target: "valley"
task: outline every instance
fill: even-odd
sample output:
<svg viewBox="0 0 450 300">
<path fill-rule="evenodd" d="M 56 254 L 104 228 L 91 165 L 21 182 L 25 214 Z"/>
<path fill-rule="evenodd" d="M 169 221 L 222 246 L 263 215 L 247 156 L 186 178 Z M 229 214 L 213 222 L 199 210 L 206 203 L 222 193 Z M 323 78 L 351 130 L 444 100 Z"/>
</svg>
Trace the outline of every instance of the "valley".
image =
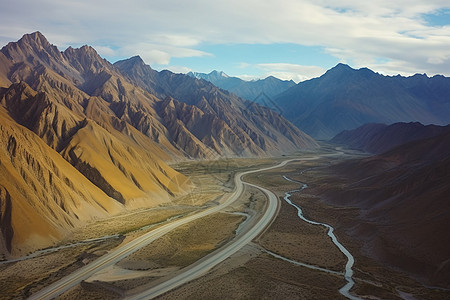
<svg viewBox="0 0 450 300">
<path fill-rule="evenodd" d="M 305 153 L 287 157 L 260 159 L 227 159 L 215 161 L 189 162 L 174 164 L 174 168 L 196 183 L 197 190 L 193 193 L 176 199 L 172 205 L 134 212 L 95 222 L 76 232 L 70 239 L 72 243 L 89 238 L 118 234 L 108 239 L 79 245 L 14 263 L 0 265 L 4 288 L 11 295 L 22 297 L 41 298 L 37 292 L 54 282 L 94 263 L 108 253 L 112 253 L 145 234 L 219 206 L 234 189 L 233 177 L 238 173 L 261 168 L 265 171 L 247 174 L 243 179 L 255 186 L 246 186 L 238 200 L 216 212 L 176 228 L 135 252 L 120 259 L 109 267 L 100 269 L 60 295 L 58 299 L 92 298 L 99 299 L 148 299 L 160 294 L 161 299 L 206 297 L 221 299 L 268 296 L 278 298 L 305 296 L 309 299 L 344 298 L 338 291 L 345 285 L 344 273 L 346 258 L 327 236 L 325 229 L 298 220 L 297 211 L 282 199 L 285 192 L 299 189 L 298 181 L 308 183 L 308 189 L 291 195 L 291 200 L 302 208 L 306 218 L 328 223 L 335 228 L 338 239 L 355 257 L 354 276 L 355 286 L 351 290 L 351 296 L 364 298 L 371 297 L 399 299 L 408 294 L 431 299 L 441 299 L 449 294 L 444 290 L 427 288 L 417 279 L 406 272 L 385 265 L 361 250 L 363 241 L 353 234 L 349 234 L 347 229 L 360 215 L 359 208 L 331 205 L 320 200 L 321 186 L 327 181 L 327 189 L 339 186 L 339 180 L 326 170 L 331 166 L 352 158 L 366 156 L 354 151 L 338 152 L 323 147 L 320 152 Z M 274 201 L 279 205 L 274 219 L 263 233 L 249 239 L 241 246 L 221 259 L 216 258 L 235 241 L 242 239 L 258 221 L 267 207 L 267 196 L 257 186 L 263 186 L 276 194 L 279 199 Z M 179 279 L 188 270 L 192 270 L 208 261 L 214 263 L 185 282 Z M 288 159 L 293 161 L 281 168 L 266 169 Z M 176 285 L 161 289 L 160 285 L 176 281 Z M 288 182 L 283 176 L 296 180 Z M 159 289 L 157 294 L 149 293 Z M 238 283 L 238 288 L 230 288 Z"/>
</svg>

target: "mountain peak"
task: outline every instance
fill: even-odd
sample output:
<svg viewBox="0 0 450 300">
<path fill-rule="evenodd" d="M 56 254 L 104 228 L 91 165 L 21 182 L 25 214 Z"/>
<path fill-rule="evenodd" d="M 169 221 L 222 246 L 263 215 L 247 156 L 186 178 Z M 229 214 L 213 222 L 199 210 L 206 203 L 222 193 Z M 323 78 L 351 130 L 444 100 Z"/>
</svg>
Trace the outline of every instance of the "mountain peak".
<svg viewBox="0 0 450 300">
<path fill-rule="evenodd" d="M 79 51 L 84 54 L 87 54 L 93 56 L 99 56 L 98 52 L 92 47 L 88 45 L 84 45 L 78 49 L 80 50 Z"/>
<path fill-rule="evenodd" d="M 25 45 L 31 46 L 32 48 L 36 50 L 40 50 L 44 49 L 48 51 L 53 51 L 56 47 L 50 44 L 49 42 L 46 38 L 41 32 L 37 31 L 32 33 L 23 35 L 22 38 L 16 43 L 22 47 Z"/>
<path fill-rule="evenodd" d="M 29 34 L 24 34 L 20 40 L 18 41 L 28 42 L 33 41 L 40 44 L 46 44 L 50 45 L 50 44 L 43 34 L 41 32 L 37 31 Z"/>
<path fill-rule="evenodd" d="M 221 78 L 219 77 L 228 78 L 231 76 L 228 76 L 225 72 L 221 71 L 214 70 L 207 75 L 211 76 L 215 76 Z"/>
<path fill-rule="evenodd" d="M 338 63 L 336 66 L 328 70 L 323 76 L 337 76 L 339 77 L 345 74 L 348 74 L 355 70 L 348 65 L 343 63 Z"/>
<path fill-rule="evenodd" d="M 376 73 L 371 70 L 367 68 L 354 69 L 348 65 L 347 64 L 339 63 L 334 67 L 327 71 L 324 75 L 332 75 L 333 77 L 352 76 L 356 76 L 362 78 L 366 78 L 368 79 L 374 76 Z"/>
<path fill-rule="evenodd" d="M 121 60 L 114 63 L 114 66 L 122 70 L 126 70 L 131 71 L 129 70 L 134 70 L 138 72 L 142 72 L 143 69 L 147 70 L 151 70 L 151 72 L 155 72 L 150 66 L 146 65 L 142 58 L 138 55 L 123 60 Z"/>
<path fill-rule="evenodd" d="M 16 42 L 11 42 L 1 49 L 2 53 L 7 57 L 13 61 L 22 61 L 26 57 L 28 61 L 33 57 L 39 60 L 43 57 L 47 57 L 46 60 L 50 57 L 56 57 L 60 58 L 61 54 L 55 45 L 50 44 L 43 34 L 38 31 L 32 33 L 23 35 L 21 39 Z"/>
<path fill-rule="evenodd" d="M 135 63 L 142 64 L 144 65 L 145 63 L 142 58 L 138 55 L 137 55 L 135 56 L 134 56 L 130 58 L 129 57 L 129 61 Z"/>
<path fill-rule="evenodd" d="M 355 70 L 348 65 L 343 63 L 338 63 L 336 66 L 329 70 L 332 71 L 330 70 L 341 71 L 350 71 Z"/>
</svg>

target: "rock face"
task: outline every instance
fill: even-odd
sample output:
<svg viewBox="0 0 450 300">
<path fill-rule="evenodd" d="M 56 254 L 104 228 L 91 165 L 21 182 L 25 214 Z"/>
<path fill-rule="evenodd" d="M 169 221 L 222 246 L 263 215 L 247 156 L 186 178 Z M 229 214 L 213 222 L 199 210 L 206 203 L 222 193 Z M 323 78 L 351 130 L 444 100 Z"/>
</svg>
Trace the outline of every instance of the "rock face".
<svg viewBox="0 0 450 300">
<path fill-rule="evenodd" d="M 114 65 L 100 57 L 92 47 L 84 46 L 78 49 L 69 48 L 62 52 L 48 42 L 41 33 L 26 34 L 17 42 L 11 42 L 0 50 L 0 117 L 1 135 L 0 158 L 0 201 L 1 251 L 8 254 L 19 255 L 50 244 L 91 219 L 105 217 L 126 210 L 158 205 L 190 190 L 191 185 L 188 179 L 168 166 L 165 161 L 193 158 L 214 158 L 220 156 L 270 155 L 317 147 L 315 141 L 275 113 L 258 105 L 254 105 L 220 90 L 211 84 L 188 77 L 167 72 L 156 72 L 136 57 Z"/>
<path fill-rule="evenodd" d="M 350 161 L 334 166 L 332 169 L 338 177 L 346 182 L 338 191 L 334 190 L 324 193 L 324 198 L 336 204 L 362 208 L 358 219 L 347 228 L 347 233 L 364 242 L 363 250 L 365 254 L 382 262 L 426 279 L 427 284 L 439 285 L 449 289 L 450 275 L 450 267 L 448 263 L 448 255 L 450 251 L 450 239 L 448 233 L 448 227 L 450 216 L 448 212 L 450 195 L 450 132 L 430 138 L 418 140 L 401 145 L 383 154 L 359 160 Z"/>
<path fill-rule="evenodd" d="M 2 236 L 0 248 L 14 255 L 23 254 L 35 249 L 46 246 L 62 237 L 72 228 L 80 225 L 93 218 L 98 218 L 117 213 L 124 209 L 124 205 L 116 200 L 109 197 L 46 144 L 38 136 L 9 117 L 3 106 L 0 110 L 0 200 L 0 220 Z"/>
<path fill-rule="evenodd" d="M 366 68 L 355 70 L 346 65 L 340 64 L 325 73 L 323 76 L 300 83 L 276 97 L 274 101 L 278 105 L 284 116 L 308 134 L 315 138 L 327 140 L 344 130 L 351 130 L 367 123 L 379 123 L 390 124 L 398 122 L 418 122 L 426 124 L 446 125 L 450 123 L 450 79 L 443 76 L 435 76 L 431 78 L 419 74 L 409 77 L 396 76 L 392 77 L 380 75 Z"/>
<path fill-rule="evenodd" d="M 295 81 L 282 80 L 272 76 L 266 78 L 253 81 L 246 81 L 236 77 L 230 77 L 223 72 L 213 71 L 209 74 L 201 73 L 196 73 L 190 72 L 186 75 L 199 79 L 203 79 L 212 83 L 218 87 L 228 91 L 242 98 L 259 103 L 258 100 L 264 100 L 263 95 L 270 98 L 282 93 L 291 87 L 295 85 Z M 268 103 L 262 103 L 263 105 Z"/>
<path fill-rule="evenodd" d="M 358 129 L 344 131 L 335 136 L 330 142 L 346 145 L 352 148 L 365 151 L 371 153 L 377 154 L 385 152 L 395 147 L 412 141 L 429 138 L 448 132 L 450 132 L 450 125 L 445 126 L 429 125 L 423 125 L 417 122 L 412 123 L 395 123 L 391 125 L 379 124 L 367 124 L 357 128 Z"/>
<path fill-rule="evenodd" d="M 275 155 L 292 152 L 298 149 L 312 149 L 317 147 L 316 142 L 278 114 L 273 111 L 249 101 L 246 101 L 203 80 L 199 80 L 183 74 L 175 74 L 168 71 L 157 72 L 147 65 L 138 56 L 113 64 L 136 85 L 165 100 L 160 104 L 160 110 L 164 125 L 171 130 L 171 137 L 179 138 L 181 133 L 181 145 L 176 145 L 191 155 L 203 157 L 222 155 L 235 156 L 262 155 Z M 200 145 L 191 150 L 183 146 L 183 145 Z"/>
</svg>

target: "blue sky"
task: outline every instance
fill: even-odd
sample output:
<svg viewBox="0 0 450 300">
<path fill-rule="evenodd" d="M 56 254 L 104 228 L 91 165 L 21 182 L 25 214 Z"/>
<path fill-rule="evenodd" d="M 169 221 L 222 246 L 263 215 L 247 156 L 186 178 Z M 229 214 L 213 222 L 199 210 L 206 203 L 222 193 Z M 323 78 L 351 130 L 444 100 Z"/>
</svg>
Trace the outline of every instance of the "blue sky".
<svg viewBox="0 0 450 300">
<path fill-rule="evenodd" d="M 372 1 L 348 0 L 237 0 L 219 1 L 193 0 L 189 1 L 169 0 L 89 1 L 23 0 L 3 1 L 0 13 L 0 44 L 5 46 L 8 42 L 18 40 L 23 34 L 40 31 L 62 51 L 69 46 L 76 47 L 86 44 L 93 46 L 101 55 L 112 62 L 139 54 L 146 63 L 158 70 L 167 69 L 177 72 L 221 70 L 230 75 L 248 79 L 262 78 L 273 75 L 283 79 L 292 79 L 297 82 L 319 76 L 339 62 L 346 63 L 355 68 L 368 67 L 378 72 L 389 75 L 422 73 L 450 75 L 450 4 L 448 0 L 376 0 Z"/>
</svg>

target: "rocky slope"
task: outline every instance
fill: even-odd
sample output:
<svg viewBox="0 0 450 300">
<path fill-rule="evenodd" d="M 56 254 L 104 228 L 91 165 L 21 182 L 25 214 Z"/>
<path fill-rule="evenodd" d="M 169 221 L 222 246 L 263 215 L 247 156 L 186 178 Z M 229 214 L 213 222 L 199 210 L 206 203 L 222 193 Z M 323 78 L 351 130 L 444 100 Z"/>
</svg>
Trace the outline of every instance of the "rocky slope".
<svg viewBox="0 0 450 300">
<path fill-rule="evenodd" d="M 352 130 L 347 130 L 340 133 L 330 140 L 330 142 L 347 146 L 351 148 L 365 151 L 371 153 L 377 154 L 385 152 L 397 146 L 413 141 L 433 137 L 450 131 L 450 125 L 445 126 L 429 125 L 423 125 L 417 122 L 405 123 L 400 122 L 391 125 L 379 124 L 367 124 Z"/>
<path fill-rule="evenodd" d="M 0 193 L 0 219 L 2 252 L 14 255 L 20 255 L 37 248 L 49 245 L 82 224 L 94 218 L 106 217 L 127 210 L 158 205 L 190 190 L 191 185 L 188 179 L 168 166 L 165 161 L 190 158 L 214 158 L 220 156 L 268 155 L 318 147 L 315 141 L 275 113 L 263 107 L 246 102 L 205 82 L 167 72 L 156 72 L 144 64 L 141 69 L 134 67 L 126 70 L 101 58 L 92 47 L 86 46 L 76 49 L 70 47 L 62 52 L 48 42 L 42 34 L 35 32 L 5 46 L 0 50 L 0 101 L 2 136 L 0 163 L 1 170 Z"/>
<path fill-rule="evenodd" d="M 176 137 L 183 131 L 182 137 L 186 140 L 181 144 L 195 144 L 209 150 L 199 152 L 200 157 L 206 157 L 212 153 L 221 155 L 240 156 L 290 153 L 298 149 L 312 149 L 317 147 L 316 142 L 278 114 L 271 110 L 250 101 L 246 101 L 203 80 L 199 80 L 183 74 L 175 74 L 168 71 L 157 72 L 143 62 L 140 57 L 135 57 L 113 64 L 135 84 L 143 89 L 164 99 L 160 106 L 160 113 L 163 117 L 163 123 L 174 132 Z M 192 155 L 192 149 L 181 147 L 186 151 Z M 177 124 L 177 129 L 172 127 Z M 186 128 L 190 134 L 186 133 Z"/>
<path fill-rule="evenodd" d="M 380 75 L 366 68 L 355 70 L 346 65 L 339 64 L 320 77 L 300 83 L 279 95 L 274 100 L 281 110 L 283 115 L 301 129 L 315 138 L 328 140 L 343 130 L 354 129 L 366 123 L 379 123 L 390 124 L 398 122 L 418 122 L 426 124 L 446 125 L 450 123 L 450 78 L 442 76 L 435 76 L 431 78 L 419 74 L 409 77 L 396 76 L 392 77 Z"/>
<path fill-rule="evenodd" d="M 81 225 L 85 222 L 94 218 L 99 218 L 118 213 L 124 209 L 124 205 L 107 195 L 79 172 L 31 131 L 15 122 L 8 114 L 4 108 L 0 107 L 0 220 L 2 237 L 0 241 L 0 250 L 4 253 L 19 255 L 35 249 L 46 246 L 67 234 L 71 228 Z"/>
</svg>

